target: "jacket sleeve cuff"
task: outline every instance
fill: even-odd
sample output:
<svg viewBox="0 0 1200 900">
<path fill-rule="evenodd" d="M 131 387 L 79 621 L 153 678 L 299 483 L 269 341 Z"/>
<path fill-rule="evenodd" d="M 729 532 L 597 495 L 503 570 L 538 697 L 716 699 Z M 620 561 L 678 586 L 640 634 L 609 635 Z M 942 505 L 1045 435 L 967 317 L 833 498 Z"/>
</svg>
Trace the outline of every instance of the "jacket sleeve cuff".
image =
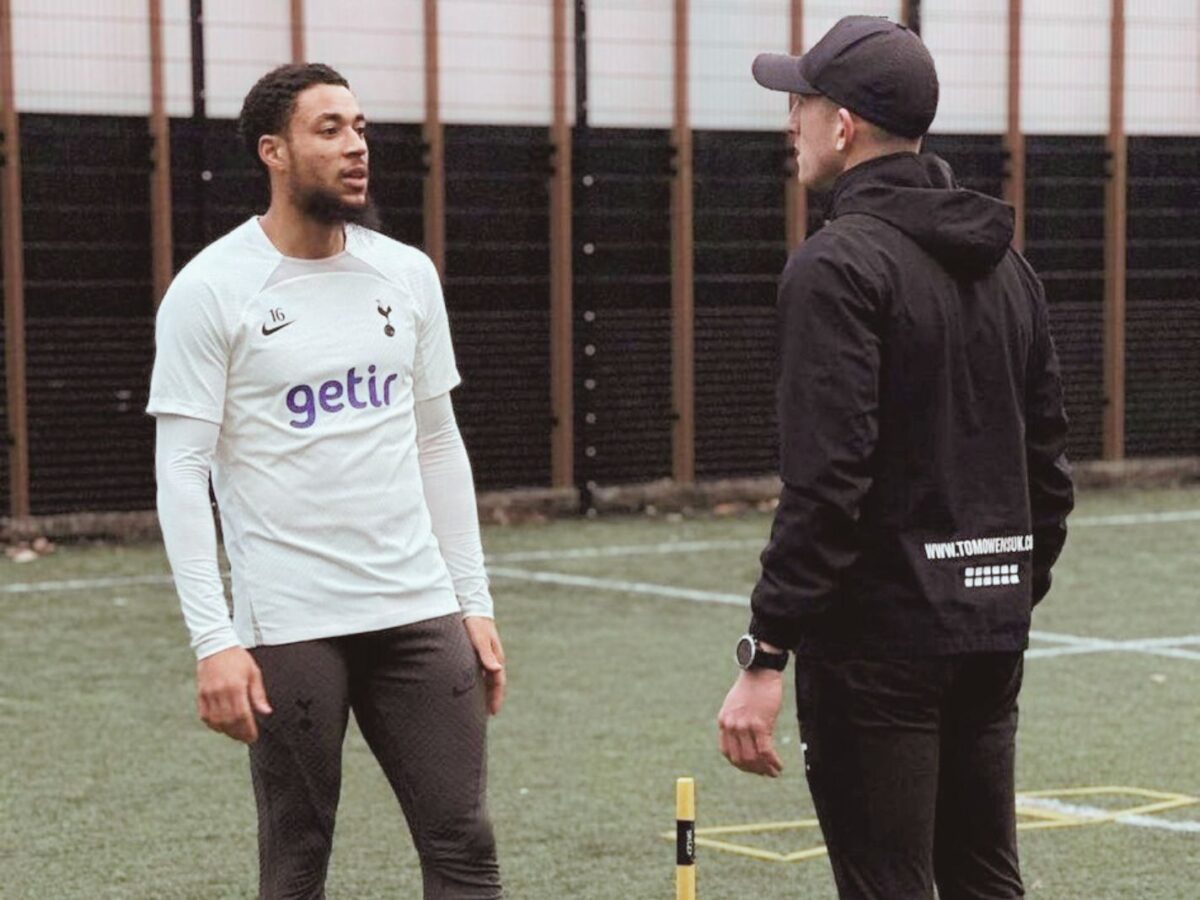
<svg viewBox="0 0 1200 900">
<path fill-rule="evenodd" d="M 752 615 L 748 632 L 759 640 L 786 650 L 793 650 L 798 643 L 802 629 L 799 624 L 793 621 L 772 616 L 766 616 L 756 612 Z"/>
</svg>

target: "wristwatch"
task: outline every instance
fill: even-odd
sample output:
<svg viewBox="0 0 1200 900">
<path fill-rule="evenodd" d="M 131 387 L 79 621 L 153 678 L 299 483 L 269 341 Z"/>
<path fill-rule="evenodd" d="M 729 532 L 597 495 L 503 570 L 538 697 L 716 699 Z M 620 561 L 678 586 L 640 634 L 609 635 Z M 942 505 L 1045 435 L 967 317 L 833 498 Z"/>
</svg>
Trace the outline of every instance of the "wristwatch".
<svg viewBox="0 0 1200 900">
<path fill-rule="evenodd" d="M 788 660 L 788 651 L 776 652 L 770 652 L 761 648 L 757 639 L 751 634 L 747 633 L 738 640 L 735 651 L 735 658 L 738 666 L 744 670 L 768 669 L 776 671 L 782 671 L 786 668 Z"/>
</svg>

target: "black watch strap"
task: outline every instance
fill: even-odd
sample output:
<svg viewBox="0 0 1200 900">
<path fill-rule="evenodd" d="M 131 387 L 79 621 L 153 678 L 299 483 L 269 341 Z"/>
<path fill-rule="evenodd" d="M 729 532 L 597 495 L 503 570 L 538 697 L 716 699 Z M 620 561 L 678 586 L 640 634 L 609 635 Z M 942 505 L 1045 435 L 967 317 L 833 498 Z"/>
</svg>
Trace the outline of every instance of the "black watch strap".
<svg viewBox="0 0 1200 900">
<path fill-rule="evenodd" d="M 777 671 L 785 670 L 788 662 L 789 656 L 787 651 L 777 652 L 767 652 L 756 643 L 754 656 L 748 670 L 765 669 Z"/>
<path fill-rule="evenodd" d="M 767 669 L 777 671 L 783 671 L 786 667 L 788 660 L 788 651 L 776 652 L 770 652 L 763 649 L 756 638 L 749 633 L 740 638 L 735 656 L 739 666 L 746 670 Z"/>
</svg>

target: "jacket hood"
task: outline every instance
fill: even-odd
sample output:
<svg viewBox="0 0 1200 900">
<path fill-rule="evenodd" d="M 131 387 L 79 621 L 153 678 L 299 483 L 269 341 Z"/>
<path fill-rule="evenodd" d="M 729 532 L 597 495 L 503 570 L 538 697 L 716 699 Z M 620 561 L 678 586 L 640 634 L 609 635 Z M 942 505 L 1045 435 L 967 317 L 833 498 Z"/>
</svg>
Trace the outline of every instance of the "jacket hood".
<svg viewBox="0 0 1200 900">
<path fill-rule="evenodd" d="M 832 190 L 830 219 L 852 213 L 869 215 L 887 222 L 906 234 L 952 274 L 978 278 L 994 269 L 1005 256 L 1014 235 L 1014 211 L 1010 205 L 987 195 L 958 187 L 949 164 L 935 155 L 902 153 L 878 158 L 856 166 L 839 177 Z"/>
</svg>

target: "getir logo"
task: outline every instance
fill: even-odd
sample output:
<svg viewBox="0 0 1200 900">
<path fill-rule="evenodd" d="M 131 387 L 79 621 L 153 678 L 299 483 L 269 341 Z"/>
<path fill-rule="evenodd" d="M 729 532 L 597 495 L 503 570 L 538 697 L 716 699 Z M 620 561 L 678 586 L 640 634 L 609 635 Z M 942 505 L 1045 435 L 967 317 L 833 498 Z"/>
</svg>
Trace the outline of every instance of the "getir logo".
<svg viewBox="0 0 1200 900">
<path fill-rule="evenodd" d="M 289 424 L 296 429 L 306 429 L 314 425 L 318 418 L 319 410 L 329 414 L 339 413 L 348 406 L 354 409 L 379 408 L 392 405 L 392 386 L 399 378 L 398 374 L 389 374 L 379 384 L 375 365 L 368 365 L 366 378 L 359 376 L 355 367 L 349 368 L 344 381 L 336 379 L 326 381 L 316 388 L 307 384 L 297 385 L 289 389 L 286 396 L 287 407 L 297 418 L 290 420 Z"/>
</svg>

